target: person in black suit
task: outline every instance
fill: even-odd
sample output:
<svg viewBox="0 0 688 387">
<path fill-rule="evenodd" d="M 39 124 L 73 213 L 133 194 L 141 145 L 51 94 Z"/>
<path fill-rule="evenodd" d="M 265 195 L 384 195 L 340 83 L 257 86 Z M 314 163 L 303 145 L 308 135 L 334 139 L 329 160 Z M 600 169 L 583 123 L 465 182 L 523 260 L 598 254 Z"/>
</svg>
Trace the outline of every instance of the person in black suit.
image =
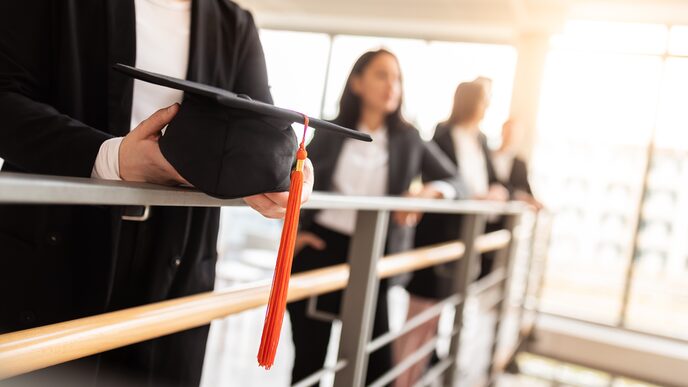
<svg viewBox="0 0 688 387">
<path fill-rule="evenodd" d="M 534 197 L 529 180 L 527 165 L 525 161 L 516 154 L 513 148 L 514 140 L 514 135 L 518 132 L 519 124 L 517 120 L 511 119 L 503 123 L 501 135 L 502 140 L 499 149 L 492 153 L 492 157 L 497 177 L 509 191 L 511 198 L 515 200 L 519 200 L 531 204 L 534 208 L 538 209 L 542 208 L 542 204 Z"/>
<path fill-rule="evenodd" d="M 486 138 L 480 131 L 480 126 L 489 103 L 488 92 L 483 81 L 463 82 L 457 87 L 451 114 L 448 120 L 437 125 L 433 141 L 438 145 L 439 149 L 451 159 L 454 168 L 461 177 L 467 188 L 468 195 L 471 199 L 504 201 L 508 199 L 508 192 L 498 180 L 491 160 Z M 414 272 L 411 280 L 406 287 L 410 295 L 408 319 L 431 307 L 439 300 L 448 297 L 451 293 L 453 279 L 445 274 L 453 271 L 444 267 L 433 267 Z M 419 247 L 455 240 L 459 238 L 462 217 L 457 215 L 425 214 L 417 225 L 414 246 Z M 398 362 L 437 333 L 438 317 L 403 336 L 395 344 L 395 355 Z M 399 387 L 413 385 L 418 379 L 430 360 L 429 356 L 396 379 L 395 386 Z"/>
<path fill-rule="evenodd" d="M 131 124 L 133 112 L 144 106 L 134 92 L 133 80 L 112 70 L 114 63 L 134 65 L 142 58 L 154 61 L 174 47 L 181 56 L 165 62 L 193 80 L 247 95 L 256 100 L 271 103 L 263 52 L 251 14 L 227 0 L 162 1 L 150 2 L 135 0 L 0 2 L 0 155 L 5 160 L 3 171 L 82 177 L 99 176 L 97 161 L 106 143 L 119 147 L 103 165 L 114 159 L 115 179 L 179 185 L 183 180 L 162 155 L 157 142 L 162 128 L 177 114 L 177 105 L 146 106 L 154 112 L 145 122 Z M 212 290 L 214 285 L 219 208 L 153 207 L 146 222 L 123 221 L 123 207 L 31 205 L 1 205 L 0 210 L 0 334 L 45 325 Z M 197 386 L 200 382 L 208 325 L 18 377 L 32 385 L 60 385 Z M 274 193 L 244 199 L 267 216 L 280 217 L 284 212 L 287 193 Z M 161 27 L 168 26 L 181 37 L 169 36 Z M 304 189 L 307 198 L 313 180 L 307 177 Z M 148 27 L 137 32 L 137 24 Z"/>
<path fill-rule="evenodd" d="M 424 143 L 416 129 L 403 118 L 401 113 L 402 97 L 401 75 L 397 58 L 389 51 L 382 49 L 363 54 L 354 65 L 344 89 L 335 123 L 367 132 L 373 137 L 373 142 L 366 144 L 319 132 L 309 147 L 309 156 L 315 164 L 315 189 L 347 195 L 404 195 L 428 198 L 463 197 L 463 188 L 450 161 L 432 144 Z M 346 262 L 350 239 L 355 227 L 355 211 L 333 210 L 303 211 L 292 273 L 296 273 Z M 297 382 L 323 367 L 331 330 L 331 323 L 314 318 L 307 312 L 307 300 L 288 304 L 295 348 L 295 362 L 292 374 L 292 382 Z M 385 252 L 393 253 L 410 248 L 412 227 L 417 218 L 417 214 L 393 213 L 389 228 Z M 384 347 L 371 355 L 367 375 L 368 382 L 373 381 L 391 368 L 391 349 Z M 388 331 L 387 310 L 387 285 L 382 281 L 378 297 L 372 336 L 377 336 Z M 334 315 L 339 314 L 341 291 L 317 297 L 317 310 Z M 409 194 L 412 181 L 421 175 L 424 183 L 418 192 Z"/>
</svg>

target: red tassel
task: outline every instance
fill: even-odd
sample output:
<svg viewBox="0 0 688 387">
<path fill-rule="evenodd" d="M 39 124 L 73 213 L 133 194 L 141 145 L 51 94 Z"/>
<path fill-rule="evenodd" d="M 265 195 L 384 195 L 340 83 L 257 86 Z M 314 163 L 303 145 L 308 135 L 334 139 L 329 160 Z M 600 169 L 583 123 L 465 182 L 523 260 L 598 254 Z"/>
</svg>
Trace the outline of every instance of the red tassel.
<svg viewBox="0 0 688 387">
<path fill-rule="evenodd" d="M 266 314 L 258 356 L 258 364 L 268 370 L 273 365 L 279 341 L 281 329 L 285 312 L 287 295 L 299 218 L 301 203 L 301 197 L 303 185 L 303 165 L 307 156 L 305 145 L 306 131 L 308 127 L 308 117 L 304 115 L 304 134 L 298 150 L 296 168 L 292 173 L 286 213 L 284 222 L 268 306 Z"/>
</svg>

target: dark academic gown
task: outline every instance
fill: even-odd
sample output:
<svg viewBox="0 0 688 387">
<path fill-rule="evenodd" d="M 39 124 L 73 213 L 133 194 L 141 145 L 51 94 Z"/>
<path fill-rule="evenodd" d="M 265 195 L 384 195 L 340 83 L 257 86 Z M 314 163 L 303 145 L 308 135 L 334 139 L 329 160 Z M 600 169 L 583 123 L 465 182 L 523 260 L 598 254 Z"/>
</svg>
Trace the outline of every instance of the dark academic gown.
<svg viewBox="0 0 688 387">
<path fill-rule="evenodd" d="M 214 285 L 219 208 L 154 207 L 146 222 L 123 221 L 121 206 L 0 205 L 0 334 L 44 325 L 211 290 Z M 69 176 L 89 177 L 101 143 L 114 136 L 124 136 L 130 129 L 133 80 L 112 70 L 113 63 L 135 64 L 135 13 L 133 0 L 53 1 L 24 0 L 0 2 L 0 157 L 5 159 L 3 171 Z M 271 103 L 262 48 L 251 15 L 228 0 L 195 0 L 192 9 L 188 79 L 220 87 Z M 208 330 L 206 326 L 25 375 L 41 385 L 107 385 L 194 386 L 199 384 Z"/>
</svg>

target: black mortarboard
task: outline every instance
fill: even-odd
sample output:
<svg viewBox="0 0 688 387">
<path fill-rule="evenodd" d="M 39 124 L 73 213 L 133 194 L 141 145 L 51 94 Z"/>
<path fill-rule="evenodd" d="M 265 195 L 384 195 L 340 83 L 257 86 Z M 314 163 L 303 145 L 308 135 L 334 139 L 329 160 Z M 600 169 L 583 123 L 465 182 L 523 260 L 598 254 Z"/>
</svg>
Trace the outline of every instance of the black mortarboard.
<svg viewBox="0 0 688 387">
<path fill-rule="evenodd" d="M 281 108 L 215 87 L 150 72 L 117 63 L 115 69 L 132 77 L 147 82 L 184 91 L 185 95 L 179 111 L 167 128 L 159 142 L 162 154 L 182 176 L 194 186 L 207 194 L 222 198 L 237 198 L 265 192 L 285 191 L 289 189 L 290 174 L 297 147 L 297 138 L 290 124 L 304 122 L 304 114 Z M 309 127 L 329 131 L 363 141 L 373 141 L 367 134 L 353 130 L 322 120 L 310 118 Z"/>
</svg>

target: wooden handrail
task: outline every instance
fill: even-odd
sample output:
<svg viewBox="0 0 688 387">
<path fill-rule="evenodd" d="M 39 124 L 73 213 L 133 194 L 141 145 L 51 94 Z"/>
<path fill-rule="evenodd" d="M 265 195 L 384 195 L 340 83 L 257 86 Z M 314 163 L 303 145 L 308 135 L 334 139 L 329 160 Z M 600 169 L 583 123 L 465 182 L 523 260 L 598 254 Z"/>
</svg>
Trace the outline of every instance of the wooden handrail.
<svg viewBox="0 0 688 387">
<path fill-rule="evenodd" d="M 113 349 L 207 324 L 213 320 L 265 305 L 269 297 L 270 285 L 269 279 L 231 288 L 189 296 L 26 330 L 0 335 L 0 379 L 13 376 Z M 456 260 L 463 255 L 464 245 L 457 241 L 422 248 L 385 257 L 378 264 L 378 276 L 385 278 Z M 288 301 L 292 302 L 344 288 L 348 282 L 349 270 L 346 263 L 293 275 L 290 283 Z M 476 242 L 478 250 L 483 252 L 502 248 L 509 242 L 511 235 L 506 229 L 480 236 Z"/>
</svg>

